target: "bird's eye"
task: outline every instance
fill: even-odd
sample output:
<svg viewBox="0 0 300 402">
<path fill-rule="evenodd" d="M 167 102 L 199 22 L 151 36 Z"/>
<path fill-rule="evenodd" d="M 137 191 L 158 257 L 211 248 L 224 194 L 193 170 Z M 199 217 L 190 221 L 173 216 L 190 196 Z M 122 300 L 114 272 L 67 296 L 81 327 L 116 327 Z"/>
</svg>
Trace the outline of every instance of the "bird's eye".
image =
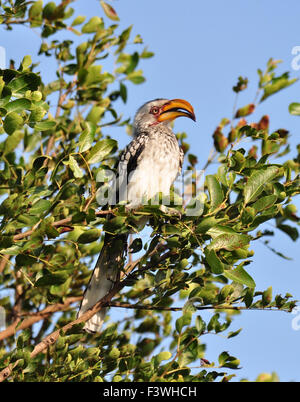
<svg viewBox="0 0 300 402">
<path fill-rule="evenodd" d="M 160 109 L 158 107 L 154 106 L 153 108 L 152 106 L 150 113 L 156 115 L 158 114 Z"/>
</svg>

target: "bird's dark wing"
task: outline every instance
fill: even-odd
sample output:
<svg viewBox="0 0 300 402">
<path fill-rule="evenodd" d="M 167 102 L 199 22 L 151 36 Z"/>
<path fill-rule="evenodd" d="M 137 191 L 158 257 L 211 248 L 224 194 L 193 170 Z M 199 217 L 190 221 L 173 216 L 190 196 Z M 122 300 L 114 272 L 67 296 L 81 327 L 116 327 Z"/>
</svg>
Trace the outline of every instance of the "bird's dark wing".
<svg viewBox="0 0 300 402">
<path fill-rule="evenodd" d="M 127 172 L 127 176 L 133 171 L 137 168 L 138 160 L 145 148 L 145 146 L 148 140 L 148 135 L 144 133 L 141 133 L 129 143 L 121 154 L 120 156 L 119 163 L 123 163 L 126 164 Z"/>
<path fill-rule="evenodd" d="M 130 174 L 137 168 L 139 160 L 142 156 L 142 154 L 148 141 L 148 135 L 144 133 L 141 133 L 129 143 L 121 154 L 118 162 L 117 171 L 117 178 L 116 199 L 117 203 L 124 200 L 123 193 L 125 186 L 127 186 L 130 178 Z"/>
<path fill-rule="evenodd" d="M 182 148 L 180 146 L 179 151 L 180 149 L 179 160 L 179 171 L 178 173 L 180 174 L 182 170 L 184 159 L 184 152 Z"/>
</svg>

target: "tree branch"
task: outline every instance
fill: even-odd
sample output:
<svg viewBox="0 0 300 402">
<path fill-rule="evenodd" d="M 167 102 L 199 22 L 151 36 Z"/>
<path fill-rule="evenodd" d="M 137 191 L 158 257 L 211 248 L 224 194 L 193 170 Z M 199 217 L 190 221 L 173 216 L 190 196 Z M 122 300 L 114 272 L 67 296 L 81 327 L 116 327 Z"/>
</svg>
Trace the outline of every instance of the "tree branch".
<svg viewBox="0 0 300 402">
<path fill-rule="evenodd" d="M 29 357 L 33 358 L 37 355 L 42 352 L 50 346 L 54 344 L 59 337 L 61 331 L 65 332 L 77 324 L 84 322 L 88 320 L 105 306 L 121 289 L 127 285 L 127 280 L 123 280 L 122 282 L 116 282 L 112 289 L 106 296 L 102 298 L 93 306 L 88 310 L 81 316 L 75 320 L 67 324 L 61 328 L 53 332 L 42 340 L 41 342 L 37 344 L 31 353 Z M 0 382 L 1 382 L 8 378 L 11 374 L 18 361 L 10 364 L 4 369 L 0 373 Z"/>
<path fill-rule="evenodd" d="M 132 309 L 148 310 L 155 311 L 182 311 L 185 307 L 171 307 L 159 306 L 145 305 L 133 304 L 121 302 L 108 302 L 104 307 L 114 307 Z M 193 306 L 197 310 L 236 310 L 234 311 L 250 310 L 281 311 L 289 313 L 291 311 L 287 309 L 282 309 L 271 307 L 252 307 L 254 308 L 244 306 L 214 305 L 210 305 L 206 306 Z"/>
<path fill-rule="evenodd" d="M 8 255 L 3 255 L 0 260 L 0 275 L 3 272 L 6 266 L 9 261 L 9 258 L 12 256 Z"/>
<path fill-rule="evenodd" d="M 35 232 L 36 227 L 33 228 L 22 233 L 16 234 L 13 238 L 14 241 L 21 240 L 29 236 Z M 61 227 L 66 226 L 70 223 L 72 222 L 72 217 L 68 217 L 52 223 L 52 226 L 58 228 L 56 227 Z M 110 210 L 105 210 L 101 211 L 97 211 L 95 216 L 99 216 L 111 214 L 113 212 Z"/>
<path fill-rule="evenodd" d="M 32 313 L 28 318 L 24 319 L 18 327 L 18 325 L 22 316 L 22 313 L 18 314 L 18 318 L 9 326 L 4 330 L 0 332 L 0 342 L 10 336 L 14 335 L 16 329 L 21 330 L 25 329 L 31 326 L 37 322 L 43 319 L 47 318 L 52 314 L 59 311 L 66 311 L 72 303 L 76 302 L 82 299 L 82 295 L 77 297 L 73 297 L 67 298 L 64 303 L 59 303 L 52 305 L 48 306 L 44 309 L 36 313 Z"/>
<path fill-rule="evenodd" d="M 112 298 L 124 288 L 133 279 L 135 279 L 135 272 L 131 272 L 139 263 L 141 259 L 139 259 L 129 264 L 127 264 L 124 271 L 120 277 L 124 279 L 115 283 L 111 291 L 77 319 L 67 324 L 61 328 L 53 332 L 36 345 L 30 356 L 32 358 L 54 344 L 58 338 L 61 330 L 65 332 L 77 324 L 88 321 L 89 319 L 104 307 L 108 306 Z M 26 322 L 27 327 L 42 319 L 41 313 L 52 314 L 55 307 L 57 312 L 58 305 L 52 305 L 54 306 L 49 306 L 38 314 L 37 316 L 31 317 L 21 323 L 18 329 L 24 329 Z M 18 361 L 10 364 L 0 372 L 0 382 L 1 382 L 8 378 L 11 374 Z M 11 335 L 7 333 L 15 330 L 17 324 L 11 324 L 15 327 L 8 328 L 0 334 L 6 333 L 6 337 Z M 153 255 L 157 250 L 161 248 L 162 244 L 157 244 L 149 254 L 149 256 Z M 80 301 L 80 297 L 75 299 Z M 72 302 L 75 301 L 74 297 Z"/>
</svg>

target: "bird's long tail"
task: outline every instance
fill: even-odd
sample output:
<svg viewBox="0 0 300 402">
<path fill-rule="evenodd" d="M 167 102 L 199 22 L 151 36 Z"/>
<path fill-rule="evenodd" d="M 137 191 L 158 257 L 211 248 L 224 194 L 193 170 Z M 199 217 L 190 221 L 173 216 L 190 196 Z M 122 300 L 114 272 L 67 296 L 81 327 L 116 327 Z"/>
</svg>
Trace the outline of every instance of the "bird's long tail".
<svg viewBox="0 0 300 402">
<path fill-rule="evenodd" d="M 120 280 L 120 273 L 124 263 L 124 256 L 126 251 L 128 234 L 116 235 L 111 235 L 107 233 L 105 235 L 103 246 L 94 269 L 88 285 L 84 293 L 78 314 L 79 317 L 99 300 L 108 294 L 116 281 Z M 88 332 L 100 332 L 105 316 L 107 308 L 103 308 L 86 322 L 84 328 Z"/>
</svg>

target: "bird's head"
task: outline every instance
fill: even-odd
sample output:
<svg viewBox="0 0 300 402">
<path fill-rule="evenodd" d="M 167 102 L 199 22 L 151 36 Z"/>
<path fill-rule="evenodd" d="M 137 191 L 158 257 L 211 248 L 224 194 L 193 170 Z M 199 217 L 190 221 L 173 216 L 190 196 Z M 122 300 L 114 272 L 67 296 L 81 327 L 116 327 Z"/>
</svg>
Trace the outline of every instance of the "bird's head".
<svg viewBox="0 0 300 402">
<path fill-rule="evenodd" d="M 195 121 L 196 120 L 193 108 L 190 103 L 184 100 L 180 99 L 174 99 L 170 100 L 166 99 L 157 99 L 146 103 L 141 107 L 137 111 L 134 121 L 134 129 L 135 133 L 141 131 L 146 130 L 153 126 L 160 125 L 168 125 L 174 120 L 178 117 L 183 116 L 190 118 Z"/>
</svg>

